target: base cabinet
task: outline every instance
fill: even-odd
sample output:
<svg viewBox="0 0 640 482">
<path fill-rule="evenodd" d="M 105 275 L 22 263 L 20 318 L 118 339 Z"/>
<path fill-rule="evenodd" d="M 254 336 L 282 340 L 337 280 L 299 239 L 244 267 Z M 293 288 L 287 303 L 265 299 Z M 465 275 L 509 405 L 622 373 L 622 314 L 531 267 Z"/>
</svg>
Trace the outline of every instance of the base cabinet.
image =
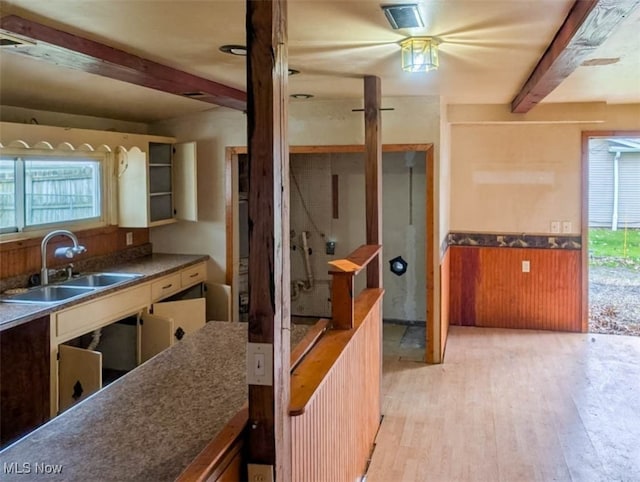
<svg viewBox="0 0 640 482">
<path fill-rule="evenodd" d="M 204 325 L 206 318 L 206 301 L 202 298 L 158 303 L 152 305 L 152 313 L 142 313 L 140 334 L 141 342 L 141 363 L 149 359 Z"/>
<path fill-rule="evenodd" d="M 58 412 L 60 413 L 95 393 L 139 364 L 148 360 L 204 325 L 206 321 L 206 302 L 204 298 L 155 303 L 151 306 L 152 314 L 145 310 L 134 318 L 136 322 L 134 327 L 122 320 L 71 340 L 58 346 Z M 95 345 L 93 349 L 82 347 Z"/>
<path fill-rule="evenodd" d="M 0 332 L 0 448 L 4 447 L 49 420 L 50 416 L 49 376 L 50 368 L 49 349 L 50 317 L 46 316 Z"/>
<path fill-rule="evenodd" d="M 59 345 L 59 376 L 58 380 L 59 390 L 59 411 L 62 412 L 77 403 L 85 399 L 102 388 L 102 352 L 79 348 L 67 345 Z"/>
</svg>

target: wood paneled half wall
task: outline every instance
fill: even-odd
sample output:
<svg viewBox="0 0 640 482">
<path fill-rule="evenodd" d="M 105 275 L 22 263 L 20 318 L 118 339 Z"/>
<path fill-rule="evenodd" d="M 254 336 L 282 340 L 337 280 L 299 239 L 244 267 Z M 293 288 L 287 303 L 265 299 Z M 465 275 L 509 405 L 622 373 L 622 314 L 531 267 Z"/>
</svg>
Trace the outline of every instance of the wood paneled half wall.
<svg viewBox="0 0 640 482">
<path fill-rule="evenodd" d="M 581 251 L 577 249 L 451 246 L 449 250 L 450 258 L 450 324 L 457 325 L 507 328 L 538 329 L 577 332 L 582 331 L 581 299 L 582 295 L 581 272 Z"/>
</svg>

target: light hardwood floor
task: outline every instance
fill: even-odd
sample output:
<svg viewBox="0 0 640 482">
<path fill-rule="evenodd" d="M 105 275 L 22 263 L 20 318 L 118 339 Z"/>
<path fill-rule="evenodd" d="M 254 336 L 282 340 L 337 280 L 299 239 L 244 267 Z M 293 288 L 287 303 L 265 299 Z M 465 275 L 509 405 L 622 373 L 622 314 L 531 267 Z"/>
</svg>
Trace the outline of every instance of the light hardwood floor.
<svg viewBox="0 0 640 482">
<path fill-rule="evenodd" d="M 454 481 L 617 481 L 640 482 L 640 338 L 623 336 L 459 327 L 451 327 L 444 365 L 429 366 L 394 355 L 384 357 L 383 418 L 367 477 L 367 482 Z"/>
</svg>

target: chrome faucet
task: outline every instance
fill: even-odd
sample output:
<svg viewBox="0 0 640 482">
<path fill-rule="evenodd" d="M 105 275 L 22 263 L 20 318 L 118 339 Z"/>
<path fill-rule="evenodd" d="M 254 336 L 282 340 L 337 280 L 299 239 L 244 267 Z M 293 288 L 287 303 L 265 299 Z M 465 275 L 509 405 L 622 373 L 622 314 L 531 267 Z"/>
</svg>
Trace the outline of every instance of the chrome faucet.
<svg viewBox="0 0 640 482">
<path fill-rule="evenodd" d="M 53 256 L 65 258 L 74 258 L 75 255 L 86 252 L 86 248 L 83 246 L 78 244 L 78 240 L 75 234 L 68 230 L 64 230 L 55 230 L 47 234 L 43 239 L 41 243 L 41 285 L 45 285 L 48 284 L 49 273 L 47 268 L 46 253 L 47 245 L 50 239 L 59 235 L 67 236 L 73 243 L 73 247 L 58 247 L 55 251 Z"/>
</svg>

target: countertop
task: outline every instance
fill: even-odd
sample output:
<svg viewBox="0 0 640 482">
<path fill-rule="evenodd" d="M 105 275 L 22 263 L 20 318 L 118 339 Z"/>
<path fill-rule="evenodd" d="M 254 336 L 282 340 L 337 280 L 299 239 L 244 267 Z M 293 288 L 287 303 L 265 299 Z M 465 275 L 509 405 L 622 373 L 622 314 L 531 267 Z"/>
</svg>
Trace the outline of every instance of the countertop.
<svg viewBox="0 0 640 482">
<path fill-rule="evenodd" d="M 155 253 L 123 263 L 111 266 L 101 271 L 108 272 L 115 272 L 138 273 L 144 275 L 113 287 L 108 287 L 85 295 L 66 302 L 51 304 L 0 303 L 0 331 L 16 326 L 60 310 L 116 291 L 120 289 L 140 284 L 209 259 L 208 255 L 195 255 Z"/>
<path fill-rule="evenodd" d="M 46 424 L 0 453 L 0 467 L 29 468 L 29 476 L 3 473 L 2 480 L 18 480 L 111 481 L 155 481 L 174 480 L 247 400 L 247 386 L 245 381 L 247 324 L 212 321 L 115 382 Z M 292 325 L 291 344 L 295 345 L 306 333 L 308 326 Z M 61 474 L 36 474 L 36 464 L 59 466 Z"/>
</svg>

